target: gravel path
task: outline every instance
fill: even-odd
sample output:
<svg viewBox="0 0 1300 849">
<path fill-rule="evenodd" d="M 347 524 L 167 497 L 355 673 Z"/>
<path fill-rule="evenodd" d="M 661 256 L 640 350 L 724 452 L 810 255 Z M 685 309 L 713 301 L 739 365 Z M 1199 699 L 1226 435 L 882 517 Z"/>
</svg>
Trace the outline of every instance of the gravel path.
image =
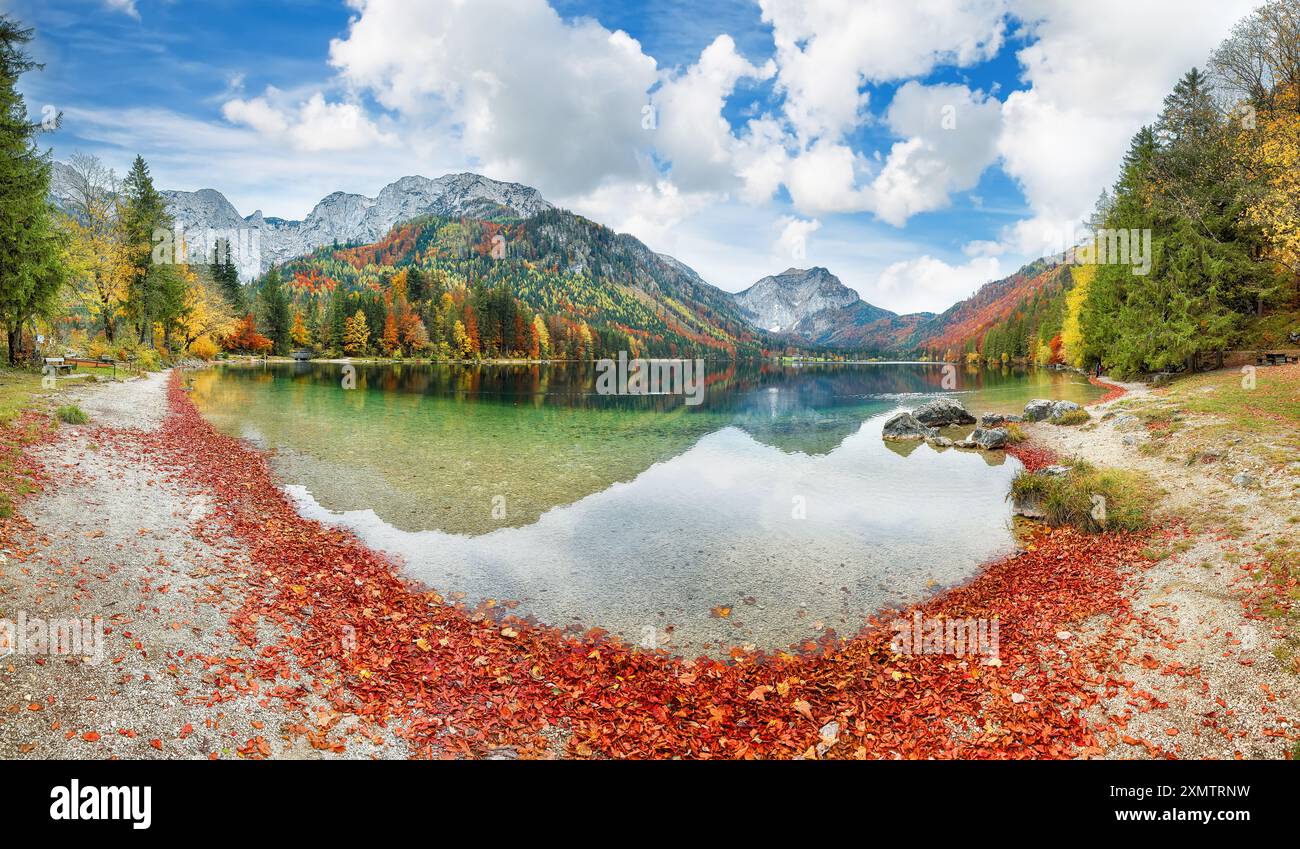
<svg viewBox="0 0 1300 849">
<path fill-rule="evenodd" d="M 1248 617 L 1241 601 L 1254 584 L 1241 565 L 1254 558 L 1254 547 L 1295 532 L 1287 521 L 1295 506 L 1279 511 L 1277 500 L 1231 483 L 1232 476 L 1243 467 L 1252 469 L 1263 435 L 1237 435 L 1213 467 L 1186 464 L 1182 457 L 1147 454 L 1139 448 L 1148 440 L 1145 427 L 1121 418 L 1129 410 L 1140 410 L 1155 399 L 1144 384 L 1122 384 L 1130 393 L 1122 399 L 1089 408 L 1098 424 L 1092 430 L 1041 423 L 1024 426 L 1034 443 L 1051 448 L 1064 458 L 1079 456 L 1099 466 L 1139 470 L 1149 475 L 1165 492 L 1161 513 L 1194 521 L 1191 533 L 1153 544 L 1164 557 L 1134 576 L 1134 610 L 1147 612 L 1156 630 L 1130 634 L 1128 678 L 1133 683 L 1102 703 L 1093 719 L 1120 718 L 1108 735 L 1107 758 L 1130 758 L 1169 753 L 1181 758 L 1282 758 L 1300 738 L 1300 679 L 1294 666 L 1273 654 L 1287 640 L 1283 621 Z M 1192 415 L 1183 424 L 1189 430 L 1207 423 Z M 1225 523 L 1236 528 L 1232 536 L 1221 532 Z"/>
<path fill-rule="evenodd" d="M 360 729 L 322 704 L 309 702 L 309 713 L 284 711 L 280 700 L 245 683 L 255 654 L 227 630 L 228 615 L 241 604 L 241 575 L 249 566 L 239 550 L 216 535 L 215 543 L 202 541 L 194 531 L 211 518 L 208 496 L 165 478 L 129 440 L 98 428 L 149 430 L 160 426 L 165 416 L 167 372 L 118 383 L 91 384 L 69 389 L 59 403 L 75 402 L 91 415 L 90 425 L 61 428 L 58 440 L 35 451 L 50 478 L 43 492 L 21 506 L 31 526 L 0 566 L 0 618 L 76 622 L 86 634 L 79 654 L 19 653 L 0 659 L 0 758 L 407 757 L 406 747 L 389 732 Z M 311 690 L 312 679 L 296 671 L 284 684 Z M 303 730 L 315 731 L 319 749 L 308 743 Z"/>
</svg>

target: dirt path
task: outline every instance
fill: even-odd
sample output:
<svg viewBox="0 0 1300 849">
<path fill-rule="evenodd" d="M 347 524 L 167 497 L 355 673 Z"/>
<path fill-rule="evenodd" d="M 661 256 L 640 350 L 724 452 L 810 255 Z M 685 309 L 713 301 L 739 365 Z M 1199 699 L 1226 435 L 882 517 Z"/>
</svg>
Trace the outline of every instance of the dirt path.
<svg viewBox="0 0 1300 849">
<path fill-rule="evenodd" d="M 79 653 L 17 652 L 0 660 L 0 758 L 154 758 L 370 756 L 406 757 L 405 745 L 392 738 L 352 736 L 344 752 L 312 748 L 300 732 L 302 727 L 329 728 L 336 739 L 347 738 L 347 725 L 329 711 L 311 715 L 282 709 L 282 699 L 261 690 L 247 673 L 255 657 L 228 629 L 228 618 L 241 602 L 241 573 L 248 565 L 240 551 L 211 529 L 209 497 L 165 476 L 139 456 L 129 439 L 118 439 L 113 431 L 149 431 L 161 426 L 166 412 L 167 372 L 118 383 L 69 388 L 60 403 L 77 402 L 91 417 L 90 425 L 60 428 L 59 439 L 34 451 L 49 477 L 49 486 L 21 507 L 30 525 L 23 534 L 25 545 L 12 545 L 0 575 L 0 619 L 76 623 L 83 637 Z M 287 685 L 311 692 L 314 681 L 297 674 Z M 209 533 L 195 533 L 206 522 Z"/>
<path fill-rule="evenodd" d="M 1131 574 L 1134 608 L 1156 626 L 1150 631 L 1129 633 L 1129 686 L 1116 688 L 1093 719 L 1108 726 L 1106 758 L 1128 758 L 1169 753 L 1181 758 L 1281 758 L 1300 740 L 1300 668 L 1292 652 L 1295 635 L 1289 616 L 1263 615 L 1257 610 L 1262 588 L 1248 567 L 1261 561 L 1259 552 L 1295 533 L 1296 502 L 1282 497 L 1300 480 L 1264 471 L 1269 436 L 1239 431 L 1201 452 L 1195 432 L 1221 423 L 1212 416 L 1179 414 L 1179 435 L 1157 452 L 1148 425 L 1164 401 L 1143 384 L 1122 384 L 1130 392 L 1123 398 L 1090 408 L 1096 423 L 1079 429 L 1042 423 L 1025 426 L 1031 439 L 1065 457 L 1080 457 L 1098 466 L 1131 469 L 1146 473 L 1165 491 L 1161 514 L 1186 520 L 1188 530 L 1152 544 L 1150 568 Z M 1251 478 L 1232 480 L 1244 470 Z"/>
</svg>

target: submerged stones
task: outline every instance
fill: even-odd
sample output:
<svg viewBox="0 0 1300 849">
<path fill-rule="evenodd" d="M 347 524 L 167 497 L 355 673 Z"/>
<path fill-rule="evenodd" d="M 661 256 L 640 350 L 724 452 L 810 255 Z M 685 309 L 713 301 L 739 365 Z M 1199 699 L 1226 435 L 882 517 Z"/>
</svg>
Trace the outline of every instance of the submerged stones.
<svg viewBox="0 0 1300 849">
<path fill-rule="evenodd" d="M 934 449 L 958 448 L 992 450 L 1004 448 L 1009 443 L 1009 433 L 1004 427 L 978 427 L 964 439 L 954 440 L 940 434 L 939 426 L 931 426 L 932 422 L 946 422 L 950 424 L 968 424 L 977 420 L 959 402 L 942 399 L 926 405 L 915 412 L 899 412 L 888 419 L 882 427 L 882 438 L 887 441 L 924 441 Z"/>
<path fill-rule="evenodd" d="M 918 408 L 913 415 L 921 424 L 931 427 L 945 427 L 957 425 L 972 424 L 976 423 L 976 419 L 958 400 L 947 398 L 941 398 L 930 402 Z"/>
<path fill-rule="evenodd" d="M 998 427 L 1008 423 L 1018 423 L 1024 421 L 1021 415 L 1007 415 L 992 413 L 987 413 L 980 416 L 980 425 L 983 427 Z"/>
</svg>

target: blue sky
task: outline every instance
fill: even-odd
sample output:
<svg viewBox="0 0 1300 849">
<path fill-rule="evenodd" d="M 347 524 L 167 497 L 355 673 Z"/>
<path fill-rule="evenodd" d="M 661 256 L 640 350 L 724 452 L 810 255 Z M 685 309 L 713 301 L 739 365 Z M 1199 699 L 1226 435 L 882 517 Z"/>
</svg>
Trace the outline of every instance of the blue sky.
<svg viewBox="0 0 1300 849">
<path fill-rule="evenodd" d="M 261 2 L 152 0 L 0 0 L 0 8 L 37 28 L 36 54 L 48 67 L 23 81 L 32 112 L 48 104 L 65 112 L 64 127 L 47 137 L 57 156 L 92 152 L 120 171 L 140 152 L 163 188 L 219 188 L 241 212 L 303 218 L 319 198 L 337 189 L 370 195 L 402 175 L 471 170 L 536 186 L 550 199 L 680 257 L 720 287 L 734 291 L 790 266 L 825 265 L 872 302 L 897 311 L 938 310 L 1065 241 L 1107 183 L 1132 132 L 1153 118 L 1177 76 L 1203 59 L 1251 4 L 1246 0 L 1102 0 L 1088 5 L 1050 0 L 761 0 L 618 2 L 602 0 L 382 0 Z"/>
</svg>

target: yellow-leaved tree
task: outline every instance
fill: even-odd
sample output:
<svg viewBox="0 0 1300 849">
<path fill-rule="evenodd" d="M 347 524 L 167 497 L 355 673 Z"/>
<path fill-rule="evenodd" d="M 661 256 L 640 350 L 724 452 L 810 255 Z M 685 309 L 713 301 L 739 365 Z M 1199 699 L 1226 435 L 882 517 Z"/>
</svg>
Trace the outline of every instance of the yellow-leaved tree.
<svg viewBox="0 0 1300 849">
<path fill-rule="evenodd" d="M 1085 364 L 1086 341 L 1083 335 L 1080 319 L 1090 286 L 1096 275 L 1097 265 L 1076 265 L 1069 270 L 1075 285 L 1066 293 L 1066 313 L 1061 330 L 1062 348 L 1062 355 L 1066 363 L 1077 368 L 1082 368 Z"/>
<path fill-rule="evenodd" d="M 186 286 L 185 297 L 176 320 L 183 349 L 203 359 L 209 359 L 219 351 L 218 341 L 234 332 L 239 321 L 215 282 L 205 275 L 196 275 L 189 265 L 180 266 Z"/>
<path fill-rule="evenodd" d="M 299 348 L 306 348 L 311 345 L 311 335 L 307 327 L 301 310 L 295 310 L 292 324 L 290 332 L 291 339 L 294 345 Z"/>
<path fill-rule="evenodd" d="M 1246 157 L 1250 158 L 1261 177 L 1262 189 L 1248 209 L 1246 217 L 1261 228 L 1269 242 L 1274 258 L 1296 275 L 1300 275 L 1300 112 L 1289 109 L 1279 109 L 1257 115 L 1257 132 L 1242 134 Z"/>
<path fill-rule="evenodd" d="M 360 355 L 365 353 L 369 343 L 369 329 L 365 314 L 359 308 L 352 317 L 345 319 L 343 344 L 345 353 L 349 355 Z"/>
<path fill-rule="evenodd" d="M 75 153 L 52 188 L 66 214 L 61 217 L 61 226 L 69 236 L 67 258 L 73 295 L 103 332 L 110 345 L 115 340 L 116 324 L 124 311 L 134 270 L 129 258 L 118 205 L 120 190 L 113 172 L 94 156 Z"/>
</svg>

